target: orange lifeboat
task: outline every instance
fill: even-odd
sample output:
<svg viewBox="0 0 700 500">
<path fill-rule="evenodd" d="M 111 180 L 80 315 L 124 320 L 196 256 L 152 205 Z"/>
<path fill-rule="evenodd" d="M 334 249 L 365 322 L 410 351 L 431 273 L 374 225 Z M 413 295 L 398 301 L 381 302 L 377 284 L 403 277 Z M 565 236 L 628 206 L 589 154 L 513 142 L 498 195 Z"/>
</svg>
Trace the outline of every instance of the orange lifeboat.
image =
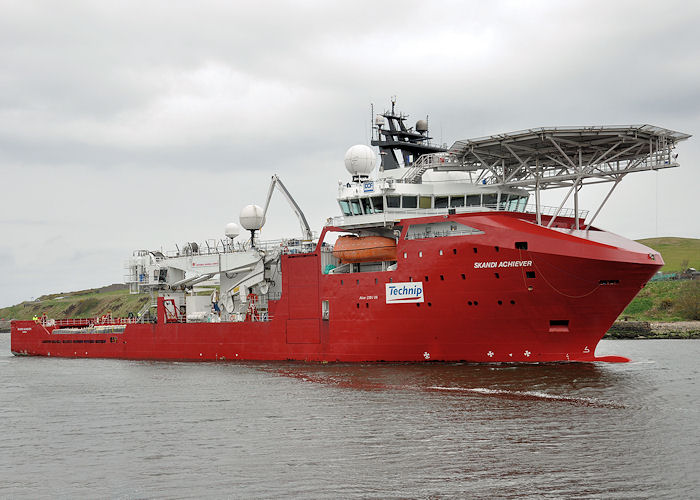
<svg viewBox="0 0 700 500">
<path fill-rule="evenodd" d="M 396 260 L 396 243 L 394 239 L 384 237 L 374 236 L 361 237 L 355 236 L 340 236 L 334 245 L 333 254 L 342 263 L 355 263 L 366 262 L 389 261 Z"/>
</svg>

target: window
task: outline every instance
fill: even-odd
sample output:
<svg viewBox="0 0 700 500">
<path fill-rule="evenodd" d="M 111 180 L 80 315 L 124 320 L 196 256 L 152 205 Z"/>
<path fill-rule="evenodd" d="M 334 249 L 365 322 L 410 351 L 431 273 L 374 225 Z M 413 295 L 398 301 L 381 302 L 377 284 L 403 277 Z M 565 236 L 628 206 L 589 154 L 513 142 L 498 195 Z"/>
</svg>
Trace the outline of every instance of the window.
<svg viewBox="0 0 700 500">
<path fill-rule="evenodd" d="M 432 201 L 431 197 L 421 196 L 419 198 L 419 208 L 424 209 L 430 209 L 431 207 Z"/>
<path fill-rule="evenodd" d="M 352 210 L 353 215 L 362 215 L 362 211 L 360 205 L 360 203 L 358 199 L 351 199 L 350 202 Z"/>
<path fill-rule="evenodd" d="M 528 248 L 528 242 L 515 242 L 515 247 L 516 249 L 527 250 Z"/>
<path fill-rule="evenodd" d="M 387 196 L 386 199 L 388 208 L 400 208 L 400 196 Z"/>
<path fill-rule="evenodd" d="M 350 216 L 351 214 L 350 206 L 347 200 L 341 200 L 339 201 L 341 209 L 341 210 L 344 216 Z"/>
<path fill-rule="evenodd" d="M 495 206 L 497 202 L 497 195 L 495 194 L 484 194 L 483 197 L 483 205 L 486 206 L 495 207 Z"/>
<path fill-rule="evenodd" d="M 435 208 L 447 208 L 448 206 L 448 197 L 444 196 L 446 197 L 436 197 L 435 200 Z"/>
<path fill-rule="evenodd" d="M 370 202 L 369 198 L 361 198 L 362 207 L 365 214 L 372 214 L 373 212 Z"/>
<path fill-rule="evenodd" d="M 511 211 L 516 211 L 518 208 L 519 199 L 521 199 L 517 196 L 511 195 L 508 202 L 508 210 Z"/>
<path fill-rule="evenodd" d="M 481 204 L 481 196 L 479 195 L 468 195 L 466 198 L 466 205 L 469 206 L 480 206 Z"/>
<path fill-rule="evenodd" d="M 329 301 L 327 300 L 323 300 L 322 303 L 322 319 L 325 320 L 329 320 Z"/>
<path fill-rule="evenodd" d="M 526 196 L 521 196 L 519 202 L 518 207 L 518 211 L 525 211 L 527 203 L 528 197 Z"/>
<path fill-rule="evenodd" d="M 535 278 L 536 276 L 536 275 L 535 271 L 526 271 L 526 278 Z"/>
<path fill-rule="evenodd" d="M 465 200 L 464 196 L 451 196 L 450 199 L 450 207 L 463 207 L 465 204 Z"/>
<path fill-rule="evenodd" d="M 417 208 L 417 196 L 402 196 L 402 208 Z"/>
<path fill-rule="evenodd" d="M 374 212 L 375 213 L 382 213 L 384 209 L 383 197 L 379 196 L 380 197 L 372 197 L 371 200 Z"/>
</svg>

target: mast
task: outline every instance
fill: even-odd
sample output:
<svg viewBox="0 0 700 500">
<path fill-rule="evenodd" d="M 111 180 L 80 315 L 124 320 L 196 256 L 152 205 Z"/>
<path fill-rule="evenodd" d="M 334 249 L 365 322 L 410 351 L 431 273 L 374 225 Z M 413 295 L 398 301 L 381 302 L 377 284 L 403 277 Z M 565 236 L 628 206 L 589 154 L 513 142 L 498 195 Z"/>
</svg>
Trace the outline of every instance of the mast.
<svg viewBox="0 0 700 500">
<path fill-rule="evenodd" d="M 421 155 L 434 153 L 445 152 L 445 148 L 435 146 L 430 143 L 432 138 L 428 134 L 428 125 L 427 120 L 418 120 L 415 127 L 407 127 L 405 122 L 409 116 L 396 111 L 396 99 L 394 95 L 391 99 L 391 110 L 377 115 L 375 119 L 375 127 L 377 131 L 377 139 L 372 138 L 371 145 L 379 147 L 381 159 L 381 170 L 389 170 L 411 166 Z"/>
</svg>

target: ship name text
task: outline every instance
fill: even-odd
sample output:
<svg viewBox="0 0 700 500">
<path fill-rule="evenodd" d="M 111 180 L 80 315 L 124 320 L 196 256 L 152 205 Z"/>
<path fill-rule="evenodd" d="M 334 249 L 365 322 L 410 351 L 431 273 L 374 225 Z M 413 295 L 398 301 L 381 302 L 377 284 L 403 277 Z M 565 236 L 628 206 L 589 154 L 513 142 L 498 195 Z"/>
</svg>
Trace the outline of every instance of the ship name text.
<svg viewBox="0 0 700 500">
<path fill-rule="evenodd" d="M 532 266 L 532 261 L 497 261 L 475 262 L 474 265 L 474 269 L 495 268 L 525 267 Z"/>
</svg>

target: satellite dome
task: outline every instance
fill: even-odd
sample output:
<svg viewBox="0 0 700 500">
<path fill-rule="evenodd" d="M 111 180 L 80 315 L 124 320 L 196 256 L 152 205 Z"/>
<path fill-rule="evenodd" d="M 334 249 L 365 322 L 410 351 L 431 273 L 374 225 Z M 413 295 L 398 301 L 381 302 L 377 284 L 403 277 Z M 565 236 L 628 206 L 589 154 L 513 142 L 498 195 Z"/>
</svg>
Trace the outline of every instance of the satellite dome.
<svg viewBox="0 0 700 500">
<path fill-rule="evenodd" d="M 369 146 L 363 145 L 355 145 L 348 149 L 345 155 L 345 166 L 349 173 L 354 176 L 356 175 L 367 176 L 371 173 L 375 166 L 376 162 L 376 157 L 374 151 Z"/>
<path fill-rule="evenodd" d="M 375 117 L 375 125 L 379 127 L 380 127 L 384 126 L 385 122 L 385 118 L 381 115 L 377 114 Z"/>
<path fill-rule="evenodd" d="M 263 216 L 263 209 L 257 205 L 247 205 L 241 210 L 239 218 L 241 226 L 247 230 L 257 230 L 261 229 L 265 222 L 265 218 Z"/>
<path fill-rule="evenodd" d="M 230 222 L 232 223 L 228 223 L 225 227 L 225 236 L 231 239 L 233 239 L 237 237 L 240 233 L 240 226 L 234 222 Z"/>
<path fill-rule="evenodd" d="M 425 120 L 423 120 L 422 119 L 417 121 L 415 126 L 415 130 L 421 133 L 429 131 L 428 130 L 428 122 Z"/>
</svg>

